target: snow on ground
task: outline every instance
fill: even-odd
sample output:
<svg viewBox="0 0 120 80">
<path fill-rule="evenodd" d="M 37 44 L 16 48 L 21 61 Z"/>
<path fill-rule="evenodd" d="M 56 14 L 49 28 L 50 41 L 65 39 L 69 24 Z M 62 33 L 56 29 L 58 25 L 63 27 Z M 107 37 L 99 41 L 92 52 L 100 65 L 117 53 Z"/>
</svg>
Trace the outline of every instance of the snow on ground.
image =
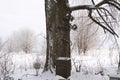
<svg viewBox="0 0 120 80">
<path fill-rule="evenodd" d="M 16 80 L 20 79 L 25 80 L 42 80 L 40 76 L 43 70 L 43 69 L 45 62 L 45 56 L 42 56 L 37 53 L 24 54 L 26 53 L 23 52 L 19 52 L 21 53 L 12 53 L 13 57 L 12 59 L 13 63 L 15 66 L 15 70 L 13 75 L 12 75 L 15 79 Z M 33 64 L 37 61 L 35 60 L 39 60 L 39 61 L 41 65 L 41 69 L 39 71 L 39 76 L 35 76 L 36 74 L 36 70 L 34 69 L 34 65 Z"/>
<path fill-rule="evenodd" d="M 41 80 L 41 76 L 40 76 L 42 72 L 42 69 L 39 70 L 39 76 L 34 75 L 36 74 L 35 69 L 29 69 L 25 71 L 25 69 L 18 69 L 16 70 L 15 71 L 13 76 L 15 80 L 21 79 L 24 80 Z"/>
<path fill-rule="evenodd" d="M 109 80 L 109 77 L 107 76 L 95 75 L 85 75 L 78 73 L 76 73 L 71 76 L 71 80 Z"/>
<path fill-rule="evenodd" d="M 38 58 L 41 64 L 41 66 L 42 68 L 45 62 L 45 56 L 40 56 L 39 54 L 35 53 L 26 54 L 22 52 L 20 53 L 13 53 L 13 59 L 12 60 L 16 68 L 26 68 L 24 67 L 29 68 L 33 68 L 33 64 L 35 63 Z"/>
<path fill-rule="evenodd" d="M 104 80 L 99 78 L 105 78 L 99 75 L 94 75 L 100 72 L 101 71 L 103 71 L 104 75 L 108 76 L 109 75 L 114 75 L 112 74 L 116 75 L 117 73 L 118 61 L 119 57 L 118 59 L 119 54 L 118 56 L 118 51 L 116 50 L 112 50 L 104 49 L 100 50 L 102 49 L 97 50 L 93 49 L 93 50 L 86 51 L 88 52 L 86 54 L 88 55 L 78 54 L 80 55 L 74 55 L 74 53 L 72 53 L 72 59 L 71 57 L 72 65 L 72 72 L 73 74 L 72 73 L 73 78 L 72 76 L 73 80 L 75 76 L 75 78 L 78 77 L 80 78 L 77 80 L 83 79 L 83 80 L 87 80 L 88 77 L 88 80 Z M 79 66 L 80 65 L 81 67 L 81 73 L 83 74 L 76 73 L 75 70 L 75 66 Z M 105 77 L 106 80 L 109 80 L 107 79 L 109 78 Z M 75 61 L 75 65 L 74 63 Z M 85 78 L 86 76 L 86 79 Z"/>
<path fill-rule="evenodd" d="M 109 80 L 109 77 L 108 76 L 94 75 L 86 75 L 79 73 L 72 73 L 71 78 L 70 76 L 70 80 Z M 46 74 L 45 72 L 41 79 L 42 80 L 58 80 L 60 79 L 63 80 L 61 79 L 66 80 L 62 77 L 57 75 L 55 76 L 56 75 L 49 73 L 51 72 L 47 72 Z"/>
<path fill-rule="evenodd" d="M 109 51 L 105 50 L 107 51 L 103 51 L 97 50 L 95 51 L 93 50 L 87 52 L 88 54 L 89 55 L 83 56 L 85 55 L 77 56 L 79 55 L 74 56 L 73 55 L 71 59 L 72 63 L 72 68 L 71 75 L 71 80 L 109 80 L 109 79 L 108 75 L 112 74 L 116 74 L 117 70 L 117 63 L 118 57 L 117 59 L 118 53 L 117 55 L 115 51 L 114 50 L 113 54 L 109 54 Z M 41 56 L 40 54 L 36 53 L 24 54 L 26 53 L 21 52 L 19 53 L 12 53 L 13 57 L 12 59 L 13 63 L 15 66 L 15 70 L 13 75 L 12 75 L 15 79 L 16 80 L 20 79 L 25 80 L 60 80 L 57 78 L 61 78 L 60 77 L 55 75 L 55 73 L 51 74 L 51 72 L 50 71 L 43 73 L 42 74 L 44 64 L 45 62 L 45 56 Z M 38 58 L 41 64 L 41 69 L 39 71 L 39 75 L 37 76 L 35 76 L 36 72 L 34 68 L 33 67 L 34 61 L 35 63 Z M 81 65 L 81 72 L 76 72 L 75 67 L 75 65 Z M 104 76 L 102 76 L 99 74 L 95 75 L 95 74 L 100 72 L 102 69 L 104 73 Z M 90 52 L 91 54 L 90 56 L 89 54 Z M 75 63 L 74 65 L 73 63 L 74 61 Z M 101 54 L 99 53 L 102 52 Z"/>
</svg>

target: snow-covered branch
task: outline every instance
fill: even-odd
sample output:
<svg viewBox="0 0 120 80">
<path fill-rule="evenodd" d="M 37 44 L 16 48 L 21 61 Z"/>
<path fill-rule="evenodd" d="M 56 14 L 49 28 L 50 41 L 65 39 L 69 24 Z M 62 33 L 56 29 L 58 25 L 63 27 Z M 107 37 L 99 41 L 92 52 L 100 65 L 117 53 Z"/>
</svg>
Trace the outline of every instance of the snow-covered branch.
<svg viewBox="0 0 120 80">
<path fill-rule="evenodd" d="M 102 14 L 106 15 L 106 18 L 108 18 L 108 15 L 113 19 L 115 20 L 114 16 L 110 13 L 108 9 L 103 6 L 103 5 L 107 4 L 112 6 L 119 10 L 120 10 L 120 1 L 112 0 L 103 0 L 97 4 L 95 4 L 94 0 L 92 0 L 93 5 L 82 5 L 70 7 L 71 12 L 72 11 L 81 10 L 88 10 L 88 17 L 94 22 L 103 28 L 105 32 L 107 31 L 111 33 L 111 34 L 116 36 L 119 37 L 113 28 L 113 26 L 111 26 L 103 16 Z M 100 20 L 96 20 L 94 16 L 92 15 L 94 10 L 95 11 L 96 11 L 101 20 L 104 22 L 104 24 L 100 22 Z"/>
</svg>

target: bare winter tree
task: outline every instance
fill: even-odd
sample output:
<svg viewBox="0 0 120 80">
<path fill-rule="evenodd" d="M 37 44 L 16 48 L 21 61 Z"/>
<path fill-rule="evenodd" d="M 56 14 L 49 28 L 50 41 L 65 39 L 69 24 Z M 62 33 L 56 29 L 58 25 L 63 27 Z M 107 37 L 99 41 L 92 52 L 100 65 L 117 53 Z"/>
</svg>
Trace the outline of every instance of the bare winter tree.
<svg viewBox="0 0 120 80">
<path fill-rule="evenodd" d="M 66 57 L 70 58 L 70 30 L 71 26 L 70 23 L 70 19 L 72 22 L 73 18 L 71 15 L 72 10 L 73 11 L 80 10 L 87 10 L 88 12 L 88 16 L 93 22 L 97 24 L 101 27 L 102 27 L 105 33 L 108 32 L 112 34 L 113 36 L 117 36 L 118 37 L 117 33 L 114 31 L 114 27 L 111 25 L 110 25 L 108 21 L 112 18 L 113 19 L 115 20 L 114 16 L 103 6 L 106 5 L 110 5 L 114 7 L 119 11 L 120 9 L 120 2 L 115 0 L 102 0 L 98 3 L 97 4 L 92 0 L 90 1 L 94 4 L 90 5 L 81 5 L 70 7 L 69 4 L 68 0 L 45 0 L 45 5 L 46 17 L 47 41 L 47 56 L 46 61 L 45 70 L 47 70 L 51 69 L 52 66 L 50 65 L 53 65 L 60 69 L 60 66 L 57 66 L 62 64 L 60 63 L 56 63 L 56 59 L 60 57 Z M 67 78 L 70 76 L 71 64 L 71 62 L 69 61 L 65 63 L 62 63 L 63 66 L 66 66 L 63 71 L 62 67 L 61 70 L 56 71 L 56 73 L 61 73 L 60 75 L 64 77 Z M 94 13 L 98 15 L 96 17 L 94 14 Z M 64 73 L 64 76 L 63 75 L 62 73 Z M 110 16 L 111 18 L 110 19 L 109 18 Z M 108 14 L 109 16 L 108 18 Z M 99 19 L 98 17 L 99 15 Z M 73 26 L 72 28 L 74 28 Z"/>
<path fill-rule="evenodd" d="M 33 32 L 29 30 L 24 30 L 20 32 L 19 35 L 19 39 L 18 37 L 19 43 L 20 44 L 18 44 L 21 50 L 22 50 L 26 53 L 30 53 L 34 47 L 35 45 L 35 36 Z"/>
<path fill-rule="evenodd" d="M 75 18 L 74 22 L 78 27 L 79 28 L 75 31 L 73 31 L 74 34 L 71 33 L 72 37 L 73 41 L 72 39 L 73 43 L 72 41 L 73 46 L 72 46 L 75 51 L 79 53 L 78 54 L 84 53 L 85 55 L 86 53 L 86 51 L 90 49 L 95 47 L 97 42 L 97 34 L 98 26 L 97 28 L 95 24 L 91 24 L 90 25 L 91 21 L 88 17 L 86 17 L 83 15 L 80 16 L 82 17 L 78 19 L 80 20 L 76 19 Z"/>
<path fill-rule="evenodd" d="M 32 52 L 32 51 L 36 44 L 35 39 L 36 41 L 36 37 L 32 31 L 28 29 L 24 29 L 26 30 L 21 30 L 17 32 L 13 32 L 15 33 L 6 41 L 6 47 L 4 49 L 7 51 L 11 52 L 15 52 L 18 51 L 16 52 L 21 51 L 25 51 L 23 52 L 28 53 Z"/>
<path fill-rule="evenodd" d="M 108 21 L 112 18 L 114 20 L 115 20 L 114 16 L 108 11 L 110 10 L 106 10 L 108 9 L 103 6 L 107 4 L 113 6 L 119 10 L 120 10 L 120 8 L 119 1 L 113 0 L 103 0 L 101 1 L 97 4 L 95 4 L 94 0 L 92 0 L 93 5 L 83 5 L 72 7 L 71 8 L 72 11 L 79 10 L 83 10 L 84 9 L 88 10 L 88 17 L 94 22 L 100 26 L 105 30 L 105 33 L 107 31 L 111 33 L 112 35 L 116 35 L 118 38 L 118 36 L 114 30 L 113 31 L 113 26 L 111 26 Z M 97 17 L 93 15 L 95 11 L 97 11 L 95 12 L 99 15 Z M 108 19 L 108 20 L 107 22 L 106 19 L 107 17 Z M 108 14 L 110 17 L 110 18 L 109 20 Z"/>
<path fill-rule="evenodd" d="M 52 66 L 54 68 L 60 68 L 55 66 L 58 65 L 60 65 L 56 63 L 56 59 L 60 57 L 68 57 L 69 59 L 70 55 L 70 35 L 69 20 L 70 16 L 69 15 L 69 8 L 67 4 L 68 4 L 68 0 L 55 0 L 57 1 L 51 0 L 45 0 L 45 4 L 46 18 L 46 27 L 47 31 L 46 29 L 47 37 L 47 54 L 45 67 L 45 71 L 47 70 L 51 70 Z M 67 66 L 64 67 L 65 69 L 63 73 L 65 78 L 69 77 L 70 74 L 71 64 L 69 60 L 66 65 L 66 63 L 62 63 Z M 61 12 L 62 10 L 62 14 Z"/>
<path fill-rule="evenodd" d="M 4 43 L 1 50 L 3 52 L 12 53 L 10 52 L 15 52 L 16 51 L 15 40 L 14 42 L 13 38 L 8 38 Z"/>
<path fill-rule="evenodd" d="M 14 66 L 12 60 L 12 54 L 5 53 L 1 53 L 0 56 L 0 76 L 1 74 L 0 79 L 1 79 L 5 80 L 9 78 L 11 78 L 11 76 L 14 72 Z"/>
<path fill-rule="evenodd" d="M 4 42 L 0 41 L 0 79 L 3 80 L 9 79 L 13 80 L 13 77 L 10 76 L 14 73 L 14 66 L 12 60 L 12 54 L 8 53 L 11 52 L 13 50 L 12 47 L 11 45 L 10 47 L 10 43 L 8 47 L 8 40 Z M 7 48 L 6 46 L 7 44 Z M 6 47 L 6 48 L 5 49 L 5 47 Z M 4 50 L 5 50 L 5 51 L 4 52 Z"/>
<path fill-rule="evenodd" d="M 1 38 L 0 40 L 0 52 L 12 52 L 13 51 L 13 47 L 12 44 L 9 43 L 9 39 L 5 40 L 6 41 L 1 41 Z"/>
</svg>

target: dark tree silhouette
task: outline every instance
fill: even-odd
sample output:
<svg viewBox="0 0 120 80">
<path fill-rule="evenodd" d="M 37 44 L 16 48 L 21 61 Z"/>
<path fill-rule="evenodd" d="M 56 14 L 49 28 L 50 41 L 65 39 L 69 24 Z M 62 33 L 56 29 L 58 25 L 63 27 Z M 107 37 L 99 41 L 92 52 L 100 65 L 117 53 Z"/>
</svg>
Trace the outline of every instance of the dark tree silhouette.
<svg viewBox="0 0 120 80">
<path fill-rule="evenodd" d="M 72 11 L 81 10 L 88 10 L 88 16 L 90 19 L 101 27 L 103 28 L 104 32 L 109 32 L 113 35 L 118 37 L 117 33 L 114 30 L 113 26 L 111 26 L 108 22 L 106 18 L 108 18 L 108 14 L 111 18 L 109 20 L 112 18 L 112 19 L 116 20 L 115 19 L 111 13 L 103 6 L 106 4 L 110 5 L 114 7 L 119 10 L 120 10 L 120 1 L 114 0 L 103 0 L 97 4 L 95 4 L 94 0 L 91 0 L 93 4 L 91 5 L 82 5 L 71 7 L 69 7 L 69 3 L 68 0 L 45 0 L 45 6 L 46 18 L 46 22 L 47 44 L 47 51 L 46 62 L 45 66 L 44 71 L 51 70 L 52 73 L 52 68 L 55 68 L 60 70 L 56 70 L 56 74 L 57 72 L 59 75 L 64 77 L 67 78 L 70 76 L 71 68 L 71 61 L 69 59 L 70 57 L 70 28 L 76 29 L 76 28 L 73 24 L 73 27 L 69 22 L 73 20 L 73 16 L 72 18 L 71 13 Z M 94 17 L 93 14 L 94 10 L 98 14 L 100 18 Z M 60 60 L 65 59 L 63 60 L 68 60 L 67 62 L 59 62 L 58 59 Z M 60 68 L 61 66 L 61 65 L 65 68 Z M 104 17 L 103 15 L 104 13 Z M 102 24 L 101 22 L 102 20 Z M 60 74 L 58 73 L 62 73 Z"/>
</svg>

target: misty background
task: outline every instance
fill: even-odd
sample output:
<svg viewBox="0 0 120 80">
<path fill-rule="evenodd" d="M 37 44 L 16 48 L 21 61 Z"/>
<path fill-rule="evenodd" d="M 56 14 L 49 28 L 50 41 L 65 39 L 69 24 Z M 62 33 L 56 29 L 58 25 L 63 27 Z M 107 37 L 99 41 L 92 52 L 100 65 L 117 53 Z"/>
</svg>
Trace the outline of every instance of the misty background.
<svg viewBox="0 0 120 80">
<path fill-rule="evenodd" d="M 45 17 L 44 4 L 44 0 L 0 0 L 0 36 L 2 39 L 6 39 L 9 36 L 15 31 L 17 31 L 21 29 L 25 29 L 28 28 L 32 30 L 37 34 L 43 34 L 41 33 L 45 34 L 46 33 L 45 30 Z"/>
</svg>

